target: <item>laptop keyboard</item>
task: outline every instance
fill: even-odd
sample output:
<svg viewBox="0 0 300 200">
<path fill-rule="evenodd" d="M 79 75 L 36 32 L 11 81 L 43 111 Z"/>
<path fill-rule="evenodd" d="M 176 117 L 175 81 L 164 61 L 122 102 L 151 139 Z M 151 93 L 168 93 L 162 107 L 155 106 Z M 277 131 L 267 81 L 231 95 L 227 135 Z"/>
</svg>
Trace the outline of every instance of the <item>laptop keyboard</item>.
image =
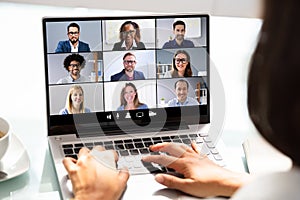
<svg viewBox="0 0 300 200">
<path fill-rule="evenodd" d="M 91 149 L 95 146 L 99 145 L 104 146 L 106 150 L 114 150 L 118 153 L 119 157 L 118 161 L 117 166 L 120 169 L 124 167 L 128 168 L 130 174 L 160 173 L 165 172 L 173 172 L 173 170 L 169 169 L 157 164 L 152 163 L 148 163 L 141 161 L 141 158 L 146 155 L 161 154 L 160 152 L 152 152 L 149 150 L 149 146 L 155 144 L 164 142 L 168 142 L 183 143 L 190 146 L 191 142 L 195 141 L 200 150 L 202 154 L 206 154 L 208 157 L 210 159 L 220 166 L 225 166 L 222 156 L 219 153 L 212 141 L 207 134 L 203 134 L 189 134 L 170 136 L 154 137 L 150 137 L 131 139 L 120 140 L 104 141 L 99 141 L 80 143 L 72 143 L 62 144 L 63 154 L 64 152 L 65 157 L 72 157 L 76 159 L 80 149 L 84 146 Z"/>
</svg>

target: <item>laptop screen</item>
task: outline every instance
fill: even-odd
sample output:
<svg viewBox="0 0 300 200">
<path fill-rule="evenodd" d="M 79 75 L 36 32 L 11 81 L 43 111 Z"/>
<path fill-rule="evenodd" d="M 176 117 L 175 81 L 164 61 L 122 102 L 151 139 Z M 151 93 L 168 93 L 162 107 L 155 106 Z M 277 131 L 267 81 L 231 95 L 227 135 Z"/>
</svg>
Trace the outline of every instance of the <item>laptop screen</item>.
<svg viewBox="0 0 300 200">
<path fill-rule="evenodd" d="M 43 34 L 44 42 L 48 127 L 50 135 L 78 133 L 79 129 L 90 130 L 90 135 L 99 134 L 123 134 L 129 132 L 151 130 L 157 131 L 181 128 L 192 124 L 209 123 L 209 15 L 169 15 L 164 16 L 98 17 L 54 18 L 43 18 Z"/>
</svg>

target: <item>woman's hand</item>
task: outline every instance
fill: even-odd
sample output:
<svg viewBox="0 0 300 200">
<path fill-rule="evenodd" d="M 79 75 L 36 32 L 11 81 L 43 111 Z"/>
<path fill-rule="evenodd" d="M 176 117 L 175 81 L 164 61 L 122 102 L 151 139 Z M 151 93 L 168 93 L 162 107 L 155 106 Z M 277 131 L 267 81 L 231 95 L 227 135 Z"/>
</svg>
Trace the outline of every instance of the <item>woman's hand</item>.
<svg viewBox="0 0 300 200">
<path fill-rule="evenodd" d="M 129 174 L 127 170 L 123 170 L 119 171 L 112 167 L 110 163 L 99 162 L 94 156 L 90 154 L 87 148 L 83 147 L 80 151 L 78 156 L 78 160 L 68 157 L 67 157 L 62 161 L 67 171 L 72 183 L 73 188 L 73 192 L 76 200 L 104 199 L 115 200 L 119 199 L 126 187 L 126 184 L 129 177 Z M 116 162 L 119 159 L 115 151 L 111 155 Z M 97 150 L 104 151 L 104 147 L 97 147 Z"/>
<path fill-rule="evenodd" d="M 156 181 L 170 188 L 176 189 L 191 195 L 199 197 L 220 196 L 230 196 L 241 186 L 250 179 L 250 175 L 246 174 L 232 172 L 219 166 L 205 156 L 200 154 L 197 150 L 196 144 L 192 142 L 192 148 L 191 148 L 184 144 L 174 143 L 160 143 L 150 147 L 150 151 L 158 152 L 158 151 L 167 153 L 168 154 L 156 155 L 152 155 L 143 157 L 143 161 L 156 163 L 173 169 L 184 176 L 184 178 L 180 178 L 169 174 L 158 174 L 154 177 Z"/>
</svg>

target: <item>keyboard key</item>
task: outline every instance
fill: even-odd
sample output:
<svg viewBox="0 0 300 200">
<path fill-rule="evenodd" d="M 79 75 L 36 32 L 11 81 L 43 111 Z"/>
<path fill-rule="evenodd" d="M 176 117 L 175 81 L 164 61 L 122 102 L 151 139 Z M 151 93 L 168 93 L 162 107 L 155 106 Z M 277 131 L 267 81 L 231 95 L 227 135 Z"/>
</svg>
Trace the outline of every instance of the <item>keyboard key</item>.
<svg viewBox="0 0 300 200">
<path fill-rule="evenodd" d="M 66 154 L 74 154 L 73 149 L 69 148 L 67 149 L 63 149 L 65 155 Z"/>
<path fill-rule="evenodd" d="M 120 150 L 118 151 L 120 156 L 129 156 L 129 152 L 126 150 Z"/>
<path fill-rule="evenodd" d="M 73 148 L 73 144 L 65 144 L 61 146 L 64 148 Z"/>
<path fill-rule="evenodd" d="M 125 145 L 126 149 L 134 149 L 134 145 L 131 143 L 126 143 Z"/>
<path fill-rule="evenodd" d="M 83 143 L 77 143 L 73 145 L 76 147 L 83 147 L 84 146 Z"/>
<path fill-rule="evenodd" d="M 134 141 L 132 142 L 137 143 L 135 142 L 141 143 L 142 141 L 142 139 L 137 138 L 132 140 Z"/>
<path fill-rule="evenodd" d="M 144 148 L 144 144 L 142 143 L 135 143 L 135 147 L 139 149 L 140 148 Z"/>
<path fill-rule="evenodd" d="M 139 155 L 139 151 L 136 149 L 131 149 L 129 150 L 131 155 Z"/>
<path fill-rule="evenodd" d="M 116 150 L 124 150 L 125 148 L 126 147 L 122 144 L 116 144 L 115 147 Z"/>
<path fill-rule="evenodd" d="M 104 145 L 106 146 L 107 145 L 112 145 L 114 143 L 111 141 L 104 141 Z"/>
<path fill-rule="evenodd" d="M 213 154 L 213 157 L 217 160 L 222 160 L 223 159 L 220 154 Z"/>
<path fill-rule="evenodd" d="M 77 160 L 78 158 L 76 154 L 72 154 L 74 155 L 67 155 L 64 157 L 71 157 Z"/>
<path fill-rule="evenodd" d="M 97 146 L 103 146 L 103 142 L 94 142 L 94 145 Z"/>
<path fill-rule="evenodd" d="M 139 149 L 140 153 L 142 154 L 146 154 L 150 153 L 149 150 L 150 149 L 144 148 L 143 149 Z"/>
<path fill-rule="evenodd" d="M 145 147 L 149 147 L 154 144 L 152 143 L 154 142 L 149 141 L 150 142 L 144 142 Z"/>
<path fill-rule="evenodd" d="M 182 142 L 185 144 L 189 145 L 191 143 L 190 139 L 186 138 L 187 139 L 182 139 Z"/>
<path fill-rule="evenodd" d="M 181 139 L 185 139 L 189 137 L 186 135 L 181 135 L 179 136 Z"/>
<path fill-rule="evenodd" d="M 112 145 L 106 145 L 103 147 L 107 150 L 114 150 L 114 146 Z"/>
<path fill-rule="evenodd" d="M 74 148 L 74 153 L 77 154 L 78 154 L 81 148 Z"/>
<path fill-rule="evenodd" d="M 116 144 L 123 144 L 123 141 L 121 140 L 117 140 L 113 142 Z"/>
<path fill-rule="evenodd" d="M 126 139 L 128 140 L 124 140 L 124 143 L 133 143 L 132 139 Z"/>
</svg>

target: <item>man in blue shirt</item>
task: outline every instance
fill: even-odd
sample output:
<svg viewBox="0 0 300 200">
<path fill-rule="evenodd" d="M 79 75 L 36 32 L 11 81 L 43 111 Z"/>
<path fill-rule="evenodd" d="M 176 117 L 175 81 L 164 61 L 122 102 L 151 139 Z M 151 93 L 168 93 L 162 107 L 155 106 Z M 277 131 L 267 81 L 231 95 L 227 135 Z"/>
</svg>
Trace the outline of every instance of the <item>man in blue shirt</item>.
<svg viewBox="0 0 300 200">
<path fill-rule="evenodd" d="M 195 105 L 199 105 L 199 103 L 196 99 L 186 96 L 188 95 L 188 91 L 189 85 L 187 81 L 183 79 L 179 79 L 181 80 L 176 81 L 175 86 L 175 92 L 177 97 L 170 100 L 167 105 L 168 105 L 168 107 L 188 106 Z"/>
<path fill-rule="evenodd" d="M 123 61 L 124 69 L 120 72 L 116 74 L 111 76 L 111 81 L 123 81 L 140 80 L 144 80 L 145 78 L 143 72 L 137 71 L 135 69 L 136 63 L 136 59 L 135 55 L 129 52 L 123 56 Z"/>
<path fill-rule="evenodd" d="M 90 52 L 90 48 L 88 44 L 81 41 L 79 41 L 80 32 L 80 28 L 78 24 L 76 23 L 72 23 L 68 25 L 67 29 L 67 33 L 69 40 L 61 41 L 59 41 L 58 45 L 55 51 L 55 53 L 77 52 Z"/>
<path fill-rule="evenodd" d="M 180 20 L 179 20 L 173 23 L 173 32 L 175 36 L 175 39 L 169 41 L 164 44 L 162 48 L 166 49 L 167 48 L 192 48 L 194 47 L 194 43 L 193 42 L 189 40 L 185 40 L 184 37 L 186 29 L 186 26 L 184 22 Z"/>
</svg>

